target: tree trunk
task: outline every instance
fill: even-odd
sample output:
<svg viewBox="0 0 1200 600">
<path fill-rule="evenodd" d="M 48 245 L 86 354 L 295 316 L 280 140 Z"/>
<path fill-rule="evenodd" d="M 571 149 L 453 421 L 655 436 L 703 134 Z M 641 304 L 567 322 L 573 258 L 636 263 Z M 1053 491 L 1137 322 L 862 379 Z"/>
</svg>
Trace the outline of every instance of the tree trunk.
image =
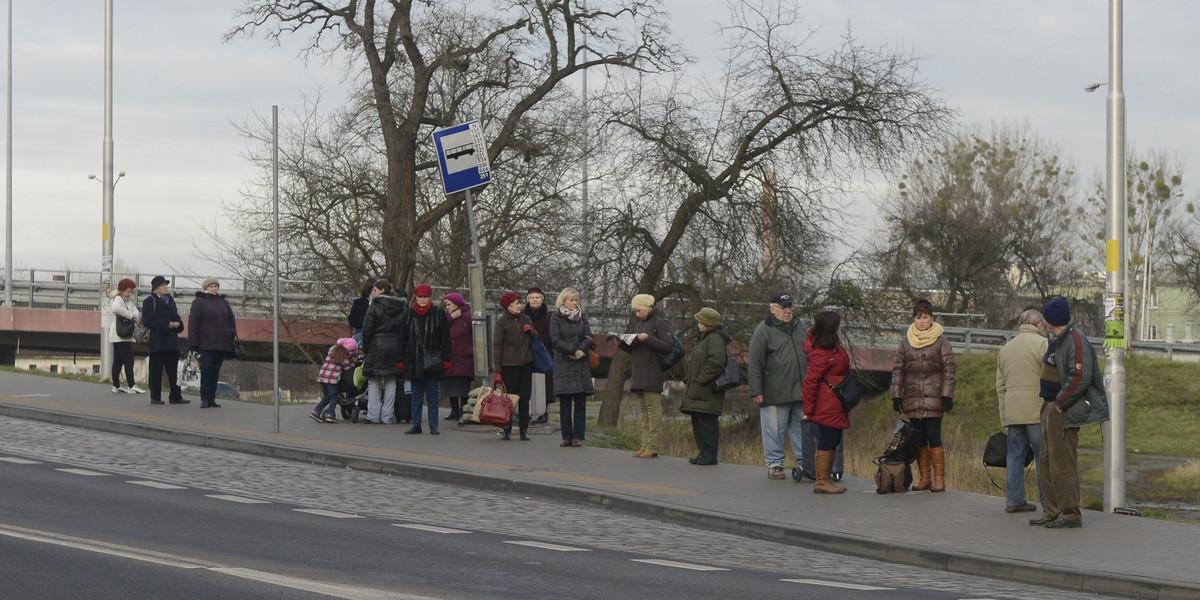
<svg viewBox="0 0 1200 600">
<path fill-rule="evenodd" d="M 612 356 L 604 390 L 601 395 L 601 405 L 597 424 L 601 427 L 616 427 L 620 417 L 620 411 L 624 396 L 624 391 L 626 380 L 626 373 L 630 360 L 629 353 L 619 350 Z"/>
</svg>

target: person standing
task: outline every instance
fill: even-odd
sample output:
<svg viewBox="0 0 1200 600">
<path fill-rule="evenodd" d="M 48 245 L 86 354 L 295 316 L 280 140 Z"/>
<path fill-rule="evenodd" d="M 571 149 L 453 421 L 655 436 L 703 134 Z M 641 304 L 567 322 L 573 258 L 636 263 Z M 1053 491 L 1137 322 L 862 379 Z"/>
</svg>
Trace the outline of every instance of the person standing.
<svg viewBox="0 0 1200 600">
<path fill-rule="evenodd" d="M 493 330 L 493 360 L 497 374 L 502 380 L 507 393 L 518 395 L 518 421 L 521 441 L 530 441 L 527 433 L 530 422 L 530 403 L 533 369 L 533 355 L 530 346 L 532 336 L 537 336 L 538 332 L 534 329 L 528 316 L 523 313 L 520 294 L 510 291 L 502 295 L 499 302 L 502 313 L 496 318 Z M 511 422 L 503 431 L 502 440 L 511 440 Z"/>
<path fill-rule="evenodd" d="M 118 333 L 117 316 L 140 323 L 140 314 L 136 303 L 131 297 L 136 290 L 136 282 L 128 278 L 124 278 L 119 281 L 117 291 L 109 293 L 111 299 L 110 309 L 114 317 L 109 327 L 109 337 L 113 353 L 111 368 L 112 393 L 131 393 L 140 394 L 146 392 L 135 385 L 133 345 L 135 333 L 131 330 L 127 336 L 122 336 Z M 122 370 L 125 375 L 128 387 L 120 386 Z"/>
<path fill-rule="evenodd" d="M 698 341 L 688 364 L 686 388 L 680 407 L 681 412 L 690 416 L 693 432 L 698 454 L 689 460 L 690 464 L 705 466 L 717 465 L 719 445 L 719 418 L 723 411 L 725 396 L 725 390 L 713 390 L 712 382 L 723 373 L 728 359 L 727 347 L 732 338 L 720 322 L 720 313 L 709 307 L 704 307 L 694 315 L 699 332 Z"/>
<path fill-rule="evenodd" d="M 183 323 L 176 304 L 169 292 L 170 281 L 160 275 L 154 277 L 151 282 L 152 293 L 144 299 L 142 309 L 142 324 L 151 332 L 148 346 L 149 356 L 149 369 L 148 382 L 151 399 L 151 404 L 162 404 L 162 377 L 165 370 L 168 384 L 168 401 L 172 404 L 185 404 L 191 402 L 183 398 L 181 389 L 178 383 L 178 366 L 180 355 L 179 335 L 183 332 Z"/>
<path fill-rule="evenodd" d="M 1026 501 L 1025 468 L 1029 459 L 1034 459 L 1040 454 L 1041 444 L 1040 414 L 1043 402 L 1040 397 L 1042 362 L 1049 345 L 1044 333 L 1045 326 L 1041 311 L 1030 309 L 1020 314 L 1018 334 L 1001 348 L 998 355 L 996 375 L 996 388 L 999 404 L 1001 425 L 1007 429 L 1006 500 L 1005 511 L 1010 513 L 1035 511 L 1038 507 Z M 1036 469 L 1039 493 L 1041 499 L 1040 469 Z"/>
<path fill-rule="evenodd" d="M 1043 315 L 1055 343 L 1054 361 L 1061 386 L 1055 398 L 1044 401 L 1041 411 L 1042 445 L 1039 458 L 1044 506 L 1043 517 L 1029 521 L 1031 525 L 1054 529 L 1082 527 L 1077 450 L 1079 428 L 1085 425 L 1108 421 L 1110 415 L 1103 377 L 1094 348 L 1072 321 L 1069 304 L 1065 297 L 1051 298 L 1044 306 Z"/>
<path fill-rule="evenodd" d="M 919 299 L 914 303 L 913 320 L 898 347 L 893 366 L 891 392 L 894 411 L 903 413 L 914 427 L 924 432 L 926 443 L 918 448 L 917 462 L 921 477 L 912 490 L 919 491 L 943 492 L 945 488 L 945 457 L 941 434 L 943 414 L 952 410 L 955 385 L 956 364 L 951 344 L 943 334 L 943 327 L 932 319 L 932 303 L 925 299 Z"/>
<path fill-rule="evenodd" d="M 786 480 L 783 466 L 786 457 L 783 446 L 785 433 L 790 442 L 798 467 L 803 463 L 803 408 L 801 403 L 802 383 L 807 370 L 807 360 L 802 351 L 806 330 L 793 318 L 793 297 L 788 292 L 776 292 L 771 298 L 768 316 L 757 325 L 751 337 L 748 368 L 749 393 L 752 401 L 758 405 L 764 458 L 769 478 L 773 480 Z"/>
<path fill-rule="evenodd" d="M 224 294 L 219 294 L 220 284 L 216 278 L 210 277 L 202 282 L 201 291 L 196 292 L 195 297 L 191 305 L 187 329 L 189 346 L 192 351 L 197 351 L 200 357 L 201 383 L 200 391 L 201 401 L 200 408 L 216 408 L 221 406 L 216 402 L 216 390 L 220 370 L 226 356 L 232 353 L 234 342 L 237 338 L 236 321 L 233 311 Z"/>
<path fill-rule="evenodd" d="M 537 331 L 544 346 L 549 349 L 553 346 L 549 329 L 551 312 L 545 302 L 545 296 L 540 287 L 532 287 L 527 290 L 524 312 L 530 319 L 532 327 Z M 548 404 L 553 403 L 556 397 L 553 378 L 552 374 L 544 374 L 534 373 L 533 378 L 541 377 L 544 381 L 546 409 L 536 417 L 535 422 L 542 425 L 548 421 Z"/>
<path fill-rule="evenodd" d="M 842 494 L 847 489 L 834 483 L 831 477 L 836 450 L 841 444 L 844 430 L 849 428 L 849 418 L 833 388 L 850 375 L 850 359 L 839 338 L 840 314 L 834 311 L 821 311 L 815 317 L 813 326 L 808 332 L 803 347 L 808 364 L 802 387 L 802 402 L 805 421 L 817 424 L 818 436 L 815 461 L 816 476 L 812 493 L 831 494 Z"/>
<path fill-rule="evenodd" d="M 553 368 L 552 372 L 553 388 L 558 396 L 561 429 L 562 447 L 580 447 L 585 438 L 586 412 L 587 398 L 595 393 L 590 368 L 587 359 L 587 352 L 592 346 L 592 332 L 580 304 L 580 293 L 576 290 L 567 286 L 559 293 L 555 309 L 548 320 L 551 340 L 549 347 L 553 354 Z"/>
<path fill-rule="evenodd" d="M 414 287 L 414 300 L 405 317 L 402 335 L 403 352 L 399 367 L 411 386 L 411 426 L 404 434 L 420 434 L 423 405 L 427 405 L 429 434 L 439 435 L 438 425 L 439 413 L 439 381 L 451 368 L 452 344 L 447 316 L 444 310 L 432 302 L 432 287 L 428 284 L 420 284 Z"/>
<path fill-rule="evenodd" d="M 366 424 L 395 423 L 395 407 L 397 380 L 402 371 L 399 365 L 402 359 L 402 335 L 406 304 L 404 300 L 394 294 L 391 282 L 381 278 L 372 285 L 371 299 L 366 316 L 364 317 L 362 351 L 364 355 L 363 374 L 368 380 L 368 403 L 367 416 L 361 421 Z"/>
<path fill-rule="evenodd" d="M 451 366 L 441 383 L 441 393 L 449 398 L 451 412 L 444 420 L 457 421 L 463 416 L 463 410 L 466 406 L 472 383 L 475 377 L 475 372 L 471 307 L 460 294 L 453 292 L 444 296 L 444 307 L 447 317 L 452 351 L 450 359 Z"/>
<path fill-rule="evenodd" d="M 638 399 L 641 416 L 640 439 L 640 449 L 632 455 L 641 458 L 655 458 L 659 456 L 662 414 L 661 403 L 665 380 L 665 373 L 660 362 L 660 356 L 674 349 L 673 336 L 668 319 L 661 311 L 654 307 L 655 298 L 648 294 L 636 294 L 631 301 L 631 307 L 639 320 L 632 338 L 628 344 L 623 338 L 618 348 L 630 353 L 631 390 Z"/>
<path fill-rule="evenodd" d="M 360 289 L 360 296 L 353 301 L 347 318 L 348 323 L 352 331 L 352 336 L 357 343 L 361 343 L 362 331 L 367 310 L 370 304 L 371 292 L 374 286 L 374 280 L 367 280 L 362 285 Z"/>
</svg>

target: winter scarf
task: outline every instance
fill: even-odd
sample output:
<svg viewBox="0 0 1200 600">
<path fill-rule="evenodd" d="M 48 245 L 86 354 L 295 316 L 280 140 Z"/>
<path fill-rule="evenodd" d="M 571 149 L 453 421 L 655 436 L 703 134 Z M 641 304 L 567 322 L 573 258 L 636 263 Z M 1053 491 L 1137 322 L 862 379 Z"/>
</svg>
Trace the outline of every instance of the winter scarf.
<svg viewBox="0 0 1200 600">
<path fill-rule="evenodd" d="M 558 309 L 561 315 L 565 317 L 569 321 L 573 322 L 578 320 L 582 313 L 581 308 L 578 307 L 574 310 L 569 310 L 564 307 L 559 307 Z"/>
<path fill-rule="evenodd" d="M 943 333 L 943 327 L 938 323 L 934 322 L 929 329 L 922 331 L 917 329 L 915 323 L 911 324 L 908 329 L 907 336 L 908 341 L 914 349 L 918 349 L 926 347 L 934 343 Z"/>
</svg>

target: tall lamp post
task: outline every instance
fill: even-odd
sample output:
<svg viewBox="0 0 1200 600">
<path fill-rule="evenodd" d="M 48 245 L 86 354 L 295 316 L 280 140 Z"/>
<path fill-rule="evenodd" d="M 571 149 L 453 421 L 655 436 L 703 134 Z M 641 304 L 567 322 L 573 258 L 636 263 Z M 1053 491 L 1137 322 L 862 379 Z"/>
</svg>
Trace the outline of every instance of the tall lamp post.
<svg viewBox="0 0 1200 600">
<path fill-rule="evenodd" d="M 108 180 L 112 181 L 111 185 L 106 184 L 104 178 L 89 173 L 88 179 L 102 183 L 104 208 L 103 215 L 104 233 L 100 288 L 99 307 L 101 318 L 100 332 L 101 340 L 101 377 L 109 373 L 112 364 L 111 345 L 108 334 L 111 317 L 110 305 L 107 293 L 112 287 L 113 259 L 113 234 L 114 228 L 112 227 L 113 199 L 116 183 L 125 176 L 125 172 L 119 172 L 114 180 L 111 175 L 111 161 L 108 161 Z M 111 138 L 109 144 L 111 148 Z"/>
<path fill-rule="evenodd" d="M 1107 197 L 1106 250 L 1105 339 L 1104 344 L 1106 359 L 1105 375 L 1111 418 L 1104 426 L 1104 453 L 1105 473 L 1103 489 L 1103 508 L 1107 513 L 1125 505 L 1125 408 L 1126 392 L 1125 279 L 1128 259 L 1126 209 L 1125 104 L 1122 67 L 1122 26 L 1123 0 L 1109 0 L 1109 90 L 1107 98 Z"/>
</svg>

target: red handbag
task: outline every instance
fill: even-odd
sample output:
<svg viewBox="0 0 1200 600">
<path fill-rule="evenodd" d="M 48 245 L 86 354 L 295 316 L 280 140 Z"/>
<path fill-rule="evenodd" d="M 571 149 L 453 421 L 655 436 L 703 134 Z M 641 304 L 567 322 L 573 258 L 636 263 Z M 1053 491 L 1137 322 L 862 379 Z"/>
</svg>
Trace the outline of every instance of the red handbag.
<svg viewBox="0 0 1200 600">
<path fill-rule="evenodd" d="M 481 400 L 478 420 L 480 423 L 502 427 L 510 427 L 513 415 L 513 404 L 511 399 L 508 395 L 502 379 L 497 377 L 490 393 Z"/>
</svg>

